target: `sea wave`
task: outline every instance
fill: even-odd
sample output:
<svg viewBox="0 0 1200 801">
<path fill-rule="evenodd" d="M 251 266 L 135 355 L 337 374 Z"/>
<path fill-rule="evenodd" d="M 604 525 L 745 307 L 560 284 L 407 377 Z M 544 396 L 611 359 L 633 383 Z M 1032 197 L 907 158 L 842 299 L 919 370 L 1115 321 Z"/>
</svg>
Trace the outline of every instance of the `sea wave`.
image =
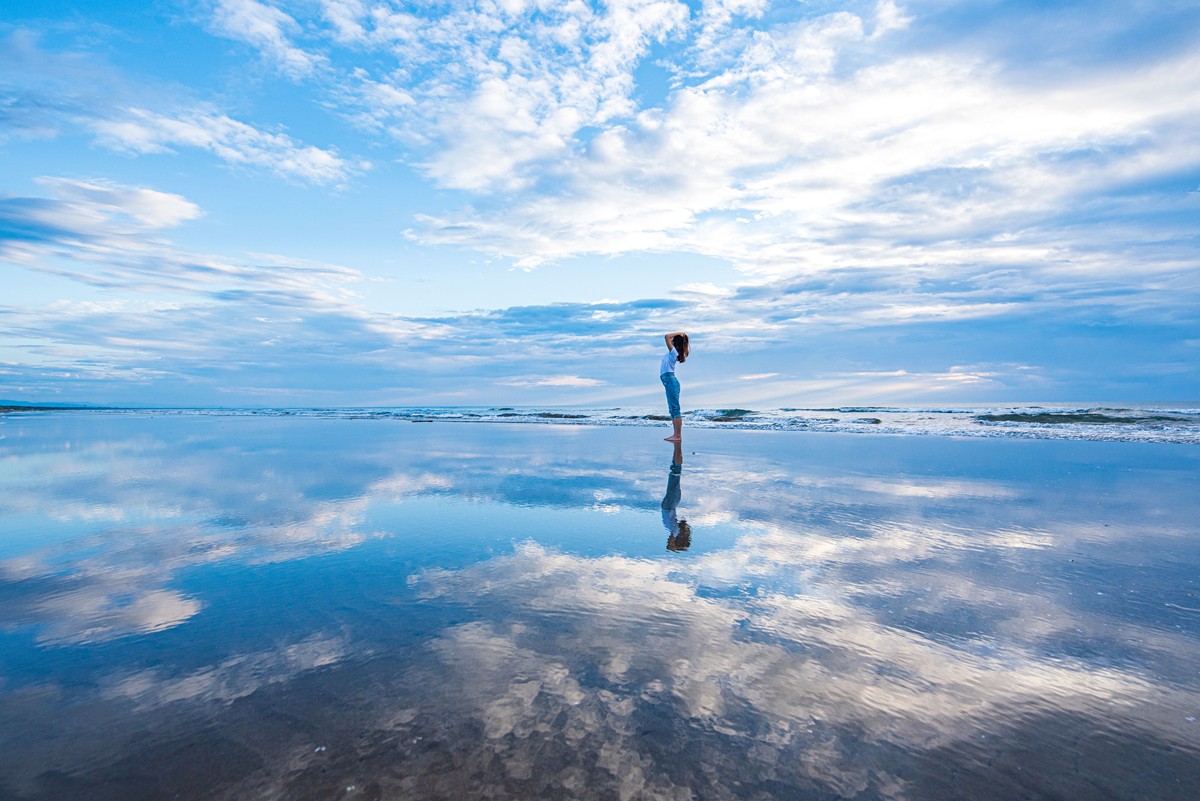
<svg viewBox="0 0 1200 801">
<path fill-rule="evenodd" d="M 1156 404 L 1102 405 L 1030 404 L 1003 406 L 890 407 L 884 406 L 796 407 L 753 409 L 737 407 L 696 409 L 684 414 L 685 426 L 693 428 L 794 431 L 966 437 L 990 437 L 1200 444 L 1200 404 Z M 440 422 L 663 427 L 670 420 L 657 409 L 630 407 L 581 408 L 549 407 L 424 407 L 127 409 L 64 409 L 4 407 L 6 413 L 63 413 L 307 417 L 386 420 L 417 423 Z"/>
</svg>

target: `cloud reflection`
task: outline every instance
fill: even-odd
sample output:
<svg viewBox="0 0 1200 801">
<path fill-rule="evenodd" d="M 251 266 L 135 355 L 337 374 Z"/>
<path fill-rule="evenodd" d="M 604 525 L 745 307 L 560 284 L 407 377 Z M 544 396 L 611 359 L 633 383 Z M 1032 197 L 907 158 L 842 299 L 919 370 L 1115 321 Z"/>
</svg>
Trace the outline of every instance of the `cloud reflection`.
<svg viewBox="0 0 1200 801">
<path fill-rule="evenodd" d="M 141 671 L 120 677 L 104 689 L 103 696 L 110 699 L 132 699 L 142 710 L 179 701 L 229 702 L 250 695 L 266 685 L 291 682 L 301 673 L 330 666 L 344 659 L 351 649 L 346 637 L 317 633 L 299 642 L 286 644 L 280 648 L 245 654 L 236 654 L 218 663 L 182 676 L 167 675 L 156 669 Z"/>
<path fill-rule="evenodd" d="M 100 582 L 48 595 L 34 605 L 30 617 L 44 625 L 37 641 L 47 644 L 67 644 L 103 641 L 130 634 L 146 634 L 164 630 L 180 624 L 199 612 L 202 606 L 199 601 L 172 590 L 149 588 L 132 589 L 121 583 Z"/>
<path fill-rule="evenodd" d="M 32 625 L 38 628 L 37 641 L 45 645 L 99 643 L 126 636 L 159 632 L 184 623 L 205 608 L 202 600 L 172 587 L 181 573 L 217 563 L 270 564 L 349 549 L 381 534 L 364 523 L 370 504 L 446 489 L 453 483 L 445 474 L 392 469 L 389 452 L 363 442 L 361 450 L 343 454 L 330 443 L 311 443 L 322 459 L 278 460 L 281 430 L 247 432 L 246 438 L 224 436 L 212 422 L 202 430 L 165 424 L 153 433 L 124 433 L 120 422 L 106 432 L 98 417 L 99 429 L 86 436 L 72 430 L 63 449 L 58 430 L 40 432 L 47 438 L 0 449 L 0 454 L 38 461 L 51 480 L 44 482 L 5 482 L 0 510 L 10 521 L 48 519 L 56 530 L 73 532 L 71 539 L 30 547 L 0 561 L 0 581 L 15 590 L 0 608 L 0 626 Z M 21 531 L 18 541 L 38 539 Z"/>
<path fill-rule="evenodd" d="M 690 728 L 760 745 L 748 752 L 754 771 L 771 773 L 779 749 L 797 747 L 808 756 L 792 769 L 838 793 L 885 794 L 889 778 L 862 767 L 860 748 L 928 751 L 979 736 L 1002 736 L 1015 717 L 1078 714 L 1106 729 L 1134 732 L 1194 753 L 1193 729 L 1176 710 L 1200 704 L 1196 689 L 1165 688 L 1138 671 L 1041 653 L 1010 630 L 1010 638 L 962 642 L 940 639 L 880 622 L 853 599 L 859 587 L 817 580 L 807 594 L 772 593 L 750 599 L 706 598 L 669 562 L 650 562 L 617 556 L 586 560 L 528 542 L 512 554 L 456 571 L 429 571 L 419 581 L 427 597 L 469 603 L 485 620 L 445 632 L 436 649 L 484 730 L 489 748 L 508 761 L 519 761 L 539 738 L 565 736 L 571 731 L 603 732 L 599 755 L 624 768 L 637 764 L 644 745 L 639 736 L 639 718 L 669 709 Z M 632 771 L 633 794 L 652 792 L 647 776 Z M 1174 645 L 1197 657 L 1196 643 L 1177 637 Z M 712 798 L 739 797 L 733 786 L 717 787 Z M 795 569 L 770 548 L 777 570 Z M 593 670 L 599 675 L 588 688 L 579 685 Z M 765 544 L 741 541 L 738 550 Z M 503 621 L 488 613 L 504 609 Z"/>
</svg>

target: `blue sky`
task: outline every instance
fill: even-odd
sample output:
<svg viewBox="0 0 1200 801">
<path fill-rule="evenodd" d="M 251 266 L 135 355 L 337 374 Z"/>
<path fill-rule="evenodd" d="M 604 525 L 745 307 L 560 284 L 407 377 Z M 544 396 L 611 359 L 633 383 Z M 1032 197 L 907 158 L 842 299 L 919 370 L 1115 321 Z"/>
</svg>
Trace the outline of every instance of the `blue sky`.
<svg viewBox="0 0 1200 801">
<path fill-rule="evenodd" d="M 680 371 L 685 406 L 1078 401 L 1184 401 L 1200 399 L 1200 13 L 1194 2 L 807 2 L 628 0 L 617 2 L 443 2 L 207 0 L 51 3 L 7 0 L 0 32 L 0 399 L 159 405 L 658 404 L 661 332 L 683 328 L 693 334 L 693 358 Z"/>
</svg>

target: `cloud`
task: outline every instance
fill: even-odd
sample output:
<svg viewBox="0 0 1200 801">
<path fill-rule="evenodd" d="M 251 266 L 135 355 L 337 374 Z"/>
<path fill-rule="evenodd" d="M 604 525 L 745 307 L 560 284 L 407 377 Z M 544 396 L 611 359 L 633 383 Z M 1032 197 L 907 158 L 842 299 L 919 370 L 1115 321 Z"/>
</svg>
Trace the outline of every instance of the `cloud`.
<svg viewBox="0 0 1200 801">
<path fill-rule="evenodd" d="M 1144 271 L 1159 272 L 1195 264 L 1181 198 L 1153 187 L 1153 182 L 1196 168 L 1196 55 L 1188 47 L 1127 48 L 1119 64 L 1096 57 L 1136 25 L 1172 26 L 1179 10 L 1156 9 L 1150 23 L 1112 12 L 1064 36 L 1077 11 L 1012 10 L 984 30 L 962 31 L 957 17 L 925 4 L 852 3 L 837 11 L 772 8 L 762 2 L 710 2 L 694 13 L 674 0 L 544 7 L 526 3 L 408 8 L 358 0 L 329 0 L 291 14 L 257 0 L 220 0 L 205 7 L 209 27 L 253 46 L 317 93 L 334 111 L 407 148 L 402 157 L 438 184 L 477 195 L 457 211 L 419 214 L 410 235 L 427 245 L 464 245 L 527 269 L 585 254 L 692 253 L 731 262 L 751 276 L 781 278 L 858 268 L 963 277 L 981 265 L 1023 271 L 1063 270 L 1120 276 L 1132 259 Z M 366 165 L 236 121 L 216 110 L 188 113 L 118 102 L 93 126 L 108 144 L 143 153 L 183 146 L 208 149 L 232 163 L 260 165 L 315 183 L 342 181 Z M 1031 84 L 1040 58 L 1012 51 L 1019 41 L 1029 49 L 1071 53 L 1076 68 L 1046 70 Z M 649 102 L 638 93 L 645 66 L 668 75 L 662 95 Z M 26 130 L 45 125 L 30 117 Z"/>
<path fill-rule="evenodd" d="M 46 204 L 42 210 L 45 221 L 64 231 L 100 233 L 112 229 L 124 218 L 144 230 L 174 227 L 201 216 L 201 208 L 182 196 L 142 187 L 128 186 L 105 180 L 82 181 L 60 178 L 45 177 L 37 180 L 40 185 L 50 190 L 62 203 Z"/>
<path fill-rule="evenodd" d="M 1177 53 L 1114 75 L 1069 77 L 1039 89 L 1011 86 L 987 62 L 952 51 L 915 56 L 892 54 L 843 13 L 802 25 L 764 31 L 731 68 L 700 85 L 679 88 L 663 110 L 645 110 L 632 121 L 606 128 L 592 138 L 588 149 L 564 151 L 559 172 L 567 177 L 562 191 L 540 191 L 493 215 L 476 203 L 471 214 L 424 218 L 415 235 L 421 242 L 465 244 L 530 265 L 585 253 L 616 254 L 646 249 L 682 251 L 726 259 L 752 274 L 783 277 L 851 266 L 920 269 L 951 275 L 984 263 L 1020 266 L 1086 260 L 1094 270 L 1119 274 L 1130 239 L 1104 225 L 1084 224 L 1085 234 L 1063 236 L 1060 220 L 1081 203 L 1114 209 L 1126 185 L 1196 167 L 1194 140 L 1184 120 L 1200 118 L 1200 108 L 1177 99 L 1196 96 L 1194 55 Z M 836 67 L 848 50 L 866 47 L 880 60 L 847 72 Z M 1167 221 L 1167 236 L 1184 236 L 1177 224 Z"/>
<path fill-rule="evenodd" d="M 118 116 L 94 121 L 92 125 L 101 143 L 111 147 L 141 153 L 167 152 L 172 147 L 192 147 L 210 151 L 228 163 L 267 167 L 281 176 L 297 178 L 315 183 L 329 183 L 341 180 L 365 164 L 353 165 L 329 150 L 299 145 L 286 135 L 266 133 L 222 114 L 191 113 L 180 115 L 157 114 L 138 108 L 128 108 Z"/>
<path fill-rule="evenodd" d="M 261 254 L 235 258 L 183 251 L 163 236 L 168 227 L 197 218 L 201 209 L 181 196 L 109 181 L 50 178 L 41 180 L 51 196 L 0 198 L 0 255 L 20 268 L 72 280 L 109 296 L 0 309 L 0 325 L 11 347 L 23 350 L 27 362 L 6 368 L 9 384 L 26 392 L 50 392 L 63 380 L 90 394 L 106 384 L 147 399 L 145 388 L 153 383 L 159 392 L 185 392 L 192 402 L 216 402 L 216 391 L 248 392 L 260 403 L 272 403 L 300 389 L 329 386 L 327 401 L 340 405 L 351 393 L 362 404 L 376 391 L 437 393 L 462 384 L 453 378 L 467 368 L 512 389 L 585 390 L 607 385 L 607 379 L 573 373 L 523 377 L 531 357 L 541 354 L 565 366 L 585 366 L 588 358 L 638 337 L 621 326 L 643 324 L 649 314 L 671 303 L 589 304 L 518 308 L 498 313 L 470 313 L 435 320 L 369 311 L 357 290 L 364 275 L 341 266 Z M 554 354 L 565 341 L 579 347 Z M 590 343 L 584 334 L 602 336 Z"/>
<path fill-rule="evenodd" d="M 398 11 L 384 4 L 327 0 L 314 17 L 295 17 L 253 0 L 210 4 L 208 22 L 286 66 L 317 63 L 296 55 L 331 47 L 325 71 L 300 74 L 342 114 L 403 143 L 432 180 L 479 195 L 460 211 L 418 214 L 409 235 L 423 245 L 463 245 L 528 269 L 585 254 L 692 253 L 731 262 L 759 281 L 856 268 L 969 279 L 982 267 L 1037 274 L 1122 276 L 1131 260 L 1153 273 L 1185 268 L 1194 262 L 1178 199 L 1158 194 L 1155 204 L 1131 202 L 1128 188 L 1196 166 L 1195 122 L 1195 54 L 1182 48 L 1140 53 L 1118 69 L 1096 65 L 1062 72 L 1032 88 L 1010 59 L 1003 37 L 975 38 L 968 49 L 933 8 L 887 2 L 851 5 L 842 11 L 767 14 L 763 3 L 708 3 L 694 16 L 682 4 L 659 0 L 595 7 L 580 3 L 548 10 L 521 3 Z M 92 125 L 107 144 L 139 153 L 187 146 L 209 150 L 232 164 L 258 165 L 311 182 L 340 182 L 365 165 L 210 111 L 180 113 L 120 103 Z M 639 105 L 636 76 L 651 54 L 673 76 L 660 104 Z M 1057 37 L 1038 16 L 1025 17 L 1031 39 Z M 382 70 L 371 59 L 384 52 L 399 68 Z M 1159 226 L 1153 243 L 1141 235 L 1145 225 Z"/>
<path fill-rule="evenodd" d="M 740 403 L 774 406 L 796 403 L 798 398 L 810 403 L 855 404 L 901 404 L 923 402 L 960 402 L 977 390 L 1004 390 L 1020 387 L 1032 392 L 1045 379 L 1036 371 L 1022 370 L 1008 364 L 966 366 L 954 366 L 935 372 L 918 372 L 901 369 L 848 372 L 822 372 L 803 378 L 784 378 L 774 374 L 739 376 L 741 380 L 753 382 L 753 388 L 739 393 Z"/>
<path fill-rule="evenodd" d="M 0 307 L 0 327 L 10 345 L 27 353 L 24 364 L 12 366 L 13 385 L 44 393 L 61 380 L 74 381 L 78 387 L 125 386 L 143 397 L 146 386 L 153 383 L 166 392 L 185 392 L 194 399 L 197 385 L 206 386 L 207 402 L 216 402 L 215 385 L 236 386 L 263 379 L 293 389 L 301 375 L 323 370 L 339 372 L 356 363 L 359 379 L 328 381 L 347 390 L 361 381 L 396 381 L 399 368 L 377 371 L 388 352 L 441 330 L 440 326 L 367 311 L 355 289 L 363 274 L 341 266 L 268 255 L 236 259 L 181 250 L 162 236 L 163 228 L 198 216 L 199 208 L 180 196 L 108 181 L 79 181 L 57 178 L 42 182 L 55 196 L 0 198 L 0 254 L 12 267 L 64 278 L 109 295 L 91 299 L 53 301 L 39 305 Z"/>
<path fill-rule="evenodd" d="M 409 236 L 421 245 L 468 247 L 527 270 L 592 254 L 612 258 L 635 253 L 689 253 L 733 263 L 753 282 L 773 287 L 806 277 L 873 271 L 885 276 L 892 289 L 876 294 L 789 296 L 777 305 L 778 313 L 835 326 L 909 324 L 1021 316 L 1043 306 L 1142 309 L 1154 275 L 1168 281 L 1185 294 L 1161 293 L 1160 301 L 1179 310 L 1195 301 L 1186 276 L 1196 269 L 1193 232 L 1185 221 L 1195 202 L 1169 188 L 1171 177 L 1197 169 L 1200 105 L 1182 98 L 1199 98 L 1195 52 L 1180 47 L 1142 53 L 1119 65 L 1044 72 L 1033 85 L 1003 49 L 1007 43 L 977 38 L 960 47 L 954 34 L 939 38 L 940 17 L 928 6 L 881 3 L 861 11 L 814 14 L 798 20 L 763 22 L 758 6 L 704 8 L 728 33 L 717 50 L 688 49 L 701 34 L 687 24 L 673 31 L 685 44 L 662 58 L 680 71 L 661 106 L 642 108 L 579 132 L 530 173 L 506 166 L 512 185 L 474 186 L 479 198 L 457 212 L 419 214 Z M 1025 17 L 1026 36 L 1039 41 L 1056 37 L 1057 22 Z M 454 138 L 428 143 L 445 160 Z M 477 136 L 491 124 L 479 117 Z M 956 283 L 948 294 L 935 286 Z"/>
<path fill-rule="evenodd" d="M 46 177 L 37 180 L 53 197 L 0 197 L 0 256 L 31 269 L 61 275 L 98 286 L 140 290 L 147 293 L 187 290 L 214 296 L 255 289 L 261 299 L 342 302 L 350 295 L 340 286 L 362 280 L 361 274 L 347 268 L 295 260 L 277 256 L 262 256 L 260 266 L 180 251 L 158 236 L 161 229 L 177 226 L 202 215 L 200 207 L 180 195 L 98 179 L 86 180 Z"/>
<path fill-rule="evenodd" d="M 252 0 L 217 0 L 211 9 L 211 27 L 221 35 L 250 44 L 264 52 L 277 67 L 287 75 L 297 78 L 305 76 L 321 65 L 323 58 L 295 46 L 290 40 L 290 35 L 299 31 L 300 27 L 293 18 L 276 7 Z"/>
<path fill-rule="evenodd" d="M 574 147 L 579 131 L 633 113 L 634 68 L 655 43 L 663 43 L 687 25 L 688 7 L 674 0 L 643 0 L 606 4 L 576 3 L 547 6 L 520 2 L 395 10 L 388 5 L 324 0 L 322 16 L 335 43 L 384 52 L 398 61 L 398 69 L 372 76 L 363 66 L 351 70 L 353 88 L 341 95 L 359 107 L 351 116 L 388 131 L 427 155 L 420 165 L 433 179 L 448 187 L 475 191 L 512 190 L 541 183 L 545 168 Z"/>
<path fill-rule="evenodd" d="M 88 131 L 103 146 L 135 154 L 170 153 L 181 147 L 208 151 L 230 165 L 265 168 L 281 176 L 316 184 L 335 184 L 371 166 L 366 161 L 345 159 L 335 151 L 301 143 L 281 132 L 263 130 L 219 111 L 212 105 L 183 95 L 179 89 L 150 85 L 132 86 L 130 78 L 93 57 L 79 53 L 56 53 L 43 50 L 33 34 L 19 29 L 0 42 L 0 61 L 8 67 L 7 83 L 14 98 L 0 115 L 0 125 L 27 137 L 48 138 L 77 130 Z"/>
<path fill-rule="evenodd" d="M 515 379 L 498 382 L 502 385 L 524 387 L 589 387 L 602 386 L 605 382 L 595 379 L 569 375 L 538 378 Z"/>
</svg>

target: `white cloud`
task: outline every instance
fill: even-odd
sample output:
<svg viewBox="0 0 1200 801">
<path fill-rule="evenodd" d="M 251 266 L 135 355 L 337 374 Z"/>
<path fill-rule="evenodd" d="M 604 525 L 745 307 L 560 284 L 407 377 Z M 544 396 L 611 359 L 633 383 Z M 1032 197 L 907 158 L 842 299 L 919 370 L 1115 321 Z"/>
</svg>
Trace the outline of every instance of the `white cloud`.
<svg viewBox="0 0 1200 801">
<path fill-rule="evenodd" d="M 878 0 L 876 5 L 874 18 L 875 30 L 872 36 L 877 37 L 892 31 L 905 29 L 912 23 L 912 17 L 906 15 L 903 9 L 893 0 Z"/>
<path fill-rule="evenodd" d="M 202 212 L 196 204 L 179 195 L 142 187 L 124 185 L 104 180 L 79 181 L 62 178 L 44 177 L 36 180 L 64 202 L 60 205 L 47 208 L 43 219 L 64 229 L 88 230 L 98 234 L 121 218 L 125 218 L 148 230 L 172 227 L 201 216 Z"/>
<path fill-rule="evenodd" d="M 502 385 L 520 387 L 589 387 L 602 386 L 605 382 L 596 379 L 581 377 L 573 375 L 560 375 L 547 377 L 514 379 L 497 382 Z"/>
<path fill-rule="evenodd" d="M 892 52 L 888 33 L 915 23 L 889 3 L 879 3 L 874 29 L 856 15 L 840 12 L 796 24 L 758 27 L 724 70 L 673 90 L 666 105 L 603 124 L 587 146 L 559 146 L 539 174 L 562 183 L 539 183 L 537 192 L 508 194 L 493 207 L 485 202 L 461 213 L 421 217 L 413 236 L 423 243 L 467 245 L 528 268 L 586 253 L 609 255 L 649 251 L 689 252 L 731 261 L 751 275 L 780 278 L 858 267 L 953 276 L 974 271 L 980 262 L 1036 271 L 1085 262 L 1089 273 L 1124 274 L 1130 248 L 1145 245 L 1139 234 L 1106 224 L 1060 221 L 1085 204 L 1100 214 L 1119 208 L 1121 187 L 1170 175 L 1197 163 L 1200 110 L 1200 63 L 1193 52 L 1172 52 L 1119 68 L 1054 76 L 1037 86 L 1015 83 L 986 52 L 961 52 L 949 46 L 914 55 Z M 1178 199 L 1161 232 L 1177 241 L 1172 252 L 1138 258 L 1143 269 L 1173 270 L 1190 257 Z M 450 137 L 434 164 L 471 149 L 471 140 Z M 488 168 L 512 179 L 524 174 L 503 161 L 488 158 Z"/>
<path fill-rule="evenodd" d="M 338 41 L 351 43 L 363 40 L 366 36 L 366 32 L 360 21 L 366 14 L 366 10 L 363 0 L 320 0 L 323 16 L 333 27 L 335 32 L 335 37 Z"/>
<path fill-rule="evenodd" d="M 54 198 L 0 198 L 0 217 L 8 227 L 0 243 L 0 255 L 38 271 L 65 276 L 94 285 L 139 290 L 146 293 L 183 292 L 204 295 L 219 292 L 248 291 L 280 301 L 347 308 L 358 298 L 349 288 L 364 276 L 345 267 L 258 253 L 253 261 L 225 259 L 216 255 L 183 252 L 157 236 L 160 230 L 201 216 L 201 208 L 180 195 L 98 179 L 84 181 L 45 176 L 36 180 L 53 192 Z"/>
<path fill-rule="evenodd" d="M 299 31 L 299 26 L 294 18 L 273 6 L 253 0 L 216 0 L 212 13 L 212 26 L 220 33 L 230 38 L 242 41 L 258 48 L 271 58 L 284 73 L 294 77 L 302 77 L 310 73 L 324 61 L 321 57 L 307 52 L 292 43 L 289 35 Z"/>
<path fill-rule="evenodd" d="M 337 183 L 371 166 L 363 160 L 346 160 L 335 151 L 304 144 L 279 131 L 267 131 L 234 118 L 206 102 L 187 96 L 177 87 L 162 87 L 149 80 L 135 85 L 131 77 L 86 54 L 49 52 L 41 47 L 35 35 L 19 29 L 6 39 L 0 39 L 0 57 L 14 99 L 0 115 L 0 137 L 5 128 L 13 128 L 25 136 L 51 138 L 79 129 L 90 131 L 103 146 L 136 154 L 173 152 L 176 148 L 194 148 L 211 152 L 227 163 L 266 168 L 282 176 L 319 184 Z"/>
<path fill-rule="evenodd" d="M 222 114 L 195 112 L 178 115 L 161 114 L 138 108 L 127 108 L 116 116 L 92 121 L 91 126 L 106 146 L 142 153 L 168 152 L 173 147 L 191 147 L 210 151 L 228 163 L 267 167 L 280 175 L 318 183 L 331 183 L 339 181 L 367 165 L 347 162 L 332 151 L 299 144 L 284 134 L 265 132 Z"/>
<path fill-rule="evenodd" d="M 345 370 L 378 377 L 370 382 L 394 381 L 399 368 L 392 362 L 399 350 L 421 345 L 425 337 L 445 335 L 445 326 L 367 311 L 357 290 L 363 274 L 341 266 L 260 253 L 236 258 L 184 251 L 160 236 L 163 227 L 197 216 L 199 208 L 180 196 L 100 180 L 79 181 L 58 178 L 42 180 L 56 198 L 0 198 L 0 256 L 13 271 L 24 270 L 64 278 L 102 294 L 97 297 L 21 304 L 35 281 L 17 281 L 0 309 L 3 338 L 21 364 L 10 384 L 36 396 L 58 382 L 74 383 L 74 392 L 87 393 L 121 385 L 132 399 L 148 400 L 147 387 L 174 387 L 195 402 L 198 387 L 253 383 L 259 390 L 278 384 L 295 387 L 298 376 L 326 370 L 343 375 L 318 382 L 347 389 Z M 224 374 L 224 379 L 200 379 L 215 372 Z"/>
<path fill-rule="evenodd" d="M 453 7 L 432 12 L 414 9 L 399 14 L 388 7 L 326 0 L 322 15 L 333 27 L 333 40 L 388 51 L 401 64 L 397 71 L 372 77 L 355 70 L 359 89 L 348 94 L 363 106 L 351 116 L 377 126 L 387 119 L 387 129 L 426 152 L 423 169 L 445 186 L 476 191 L 520 189 L 538 183 L 548 164 L 570 152 L 581 129 L 633 113 L 634 68 L 653 42 L 661 41 L 685 27 L 688 7 L 674 0 L 634 0 L 598 5 L 579 2 L 553 6 L 517 3 Z"/>
<path fill-rule="evenodd" d="M 739 393 L 743 403 L 769 404 L 790 404 L 801 398 L 810 403 L 855 404 L 872 403 L 895 404 L 942 399 L 957 400 L 973 389 L 984 388 L 995 389 L 1037 385 L 1038 375 L 1020 375 L 1009 365 L 994 365 L 989 367 L 979 366 L 970 368 L 954 367 L 938 372 L 920 372 L 904 370 L 877 370 L 841 373 L 822 373 L 808 378 L 771 380 L 767 375 L 749 377 L 762 383 L 754 385 L 753 390 Z"/>
</svg>

